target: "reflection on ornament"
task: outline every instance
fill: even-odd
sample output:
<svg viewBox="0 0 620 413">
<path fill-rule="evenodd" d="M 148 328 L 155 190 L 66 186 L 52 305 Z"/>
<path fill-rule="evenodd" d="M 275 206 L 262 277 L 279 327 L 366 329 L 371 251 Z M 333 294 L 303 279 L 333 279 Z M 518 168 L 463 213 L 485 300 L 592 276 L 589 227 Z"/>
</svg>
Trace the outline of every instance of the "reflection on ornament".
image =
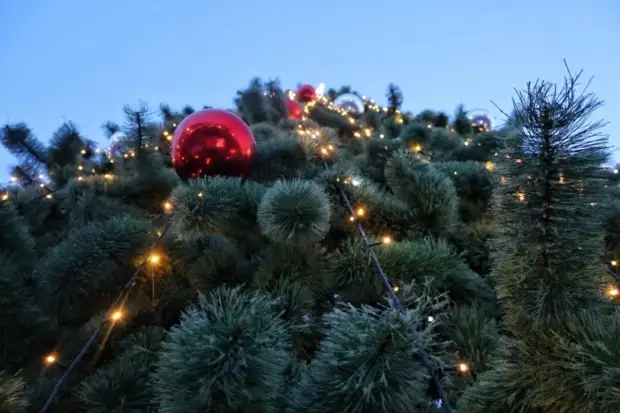
<svg viewBox="0 0 620 413">
<path fill-rule="evenodd" d="M 487 131 L 491 130 L 493 126 L 493 122 L 492 117 L 485 111 L 481 110 L 469 111 L 469 117 L 471 121 L 473 128 L 479 131 Z"/>
<path fill-rule="evenodd" d="M 243 120 L 231 112 L 215 109 L 209 109 L 195 112 L 184 119 L 175 130 L 171 144 L 171 154 L 174 168 L 181 179 L 187 179 L 214 175 L 233 176 L 243 176 L 247 174 L 254 157 L 256 144 L 251 130 Z"/>
<path fill-rule="evenodd" d="M 355 114 L 359 113 L 361 111 L 360 110 L 359 106 L 355 102 L 351 100 L 346 100 L 348 101 L 344 101 L 338 106 L 343 109 L 351 112 Z"/>
<path fill-rule="evenodd" d="M 360 97 L 355 94 L 351 93 L 347 93 L 340 96 L 334 100 L 334 105 L 340 108 L 349 112 L 354 115 L 357 115 L 362 113 L 364 109 L 364 102 Z"/>
<path fill-rule="evenodd" d="M 316 100 L 317 96 L 315 88 L 311 85 L 305 84 L 307 85 L 304 85 L 300 86 L 297 92 L 297 97 L 299 102 L 306 103 Z"/>
<path fill-rule="evenodd" d="M 300 104 L 294 100 L 289 97 L 286 97 L 286 104 L 289 118 L 295 120 L 300 120 L 302 117 L 302 112 L 303 112 Z"/>
</svg>

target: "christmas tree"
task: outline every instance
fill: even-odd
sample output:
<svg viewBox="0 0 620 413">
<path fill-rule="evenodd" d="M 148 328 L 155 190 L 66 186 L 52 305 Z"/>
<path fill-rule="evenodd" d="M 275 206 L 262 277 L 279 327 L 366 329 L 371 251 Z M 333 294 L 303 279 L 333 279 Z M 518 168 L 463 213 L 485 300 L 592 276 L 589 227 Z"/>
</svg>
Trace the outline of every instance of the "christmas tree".
<svg viewBox="0 0 620 413">
<path fill-rule="evenodd" d="M 460 106 L 454 116 L 429 110 L 416 115 L 402 110 L 403 96 L 397 85 L 388 86 L 386 108 L 346 87 L 321 93 L 308 85 L 285 92 L 277 81 L 254 80 L 238 94 L 231 112 L 161 107 L 159 117 L 144 105 L 125 108 L 125 124 L 105 123 L 111 146 L 102 152 L 70 122 L 60 127 L 46 146 L 23 123 L 4 126 L 1 141 L 18 160 L 0 201 L 0 318 L 2 362 L 0 366 L 0 412 L 318 413 L 501 412 L 553 413 L 620 412 L 620 312 L 616 260 L 620 260 L 620 236 L 617 170 L 601 167 L 608 158 L 607 140 L 598 134 L 602 123 L 587 120 L 602 102 L 578 89 L 579 75 L 569 75 L 563 88 L 539 81 L 518 94 L 507 123 L 498 128 L 484 115 L 472 116 Z M 216 141 L 208 160 L 183 147 L 188 121 L 205 115 L 221 121 L 210 132 L 238 121 L 254 137 L 246 152 L 224 155 Z"/>
</svg>

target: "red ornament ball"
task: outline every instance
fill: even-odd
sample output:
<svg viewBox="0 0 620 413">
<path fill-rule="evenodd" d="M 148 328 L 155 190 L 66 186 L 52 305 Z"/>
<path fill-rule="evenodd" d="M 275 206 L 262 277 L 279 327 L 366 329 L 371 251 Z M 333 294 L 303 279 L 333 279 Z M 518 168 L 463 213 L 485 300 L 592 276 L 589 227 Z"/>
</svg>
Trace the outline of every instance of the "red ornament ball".
<svg viewBox="0 0 620 413">
<path fill-rule="evenodd" d="M 300 120 L 302 117 L 302 109 L 300 104 L 294 100 L 291 99 L 287 97 L 286 100 L 286 104 L 288 112 L 289 118 L 295 120 Z"/>
<path fill-rule="evenodd" d="M 193 178 L 216 175 L 231 176 L 243 176 L 247 174 L 255 154 L 256 142 L 250 129 L 242 119 L 230 112 L 217 109 L 208 109 L 195 112 L 185 118 L 177 127 L 174 132 L 171 143 L 171 152 L 173 166 L 180 178 L 184 180 Z"/>
<path fill-rule="evenodd" d="M 312 86 L 307 84 L 299 87 L 297 93 L 297 98 L 299 102 L 305 103 L 315 101 L 317 96 L 315 88 Z"/>
</svg>

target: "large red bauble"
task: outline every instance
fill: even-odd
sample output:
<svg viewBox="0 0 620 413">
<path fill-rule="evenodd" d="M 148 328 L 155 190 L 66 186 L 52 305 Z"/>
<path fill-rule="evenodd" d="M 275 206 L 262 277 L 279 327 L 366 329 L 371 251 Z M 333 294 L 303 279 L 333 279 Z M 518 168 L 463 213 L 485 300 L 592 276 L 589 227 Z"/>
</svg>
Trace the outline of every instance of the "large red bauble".
<svg viewBox="0 0 620 413">
<path fill-rule="evenodd" d="M 299 87 L 297 93 L 297 100 L 304 103 L 311 102 L 315 100 L 317 96 L 315 88 L 311 85 L 306 84 Z"/>
<path fill-rule="evenodd" d="M 286 104 L 288 112 L 289 118 L 294 120 L 298 120 L 302 118 L 302 109 L 300 104 L 294 100 L 291 99 L 287 97 L 286 100 Z"/>
<path fill-rule="evenodd" d="M 195 112 L 185 118 L 177 127 L 174 132 L 171 144 L 171 151 L 173 166 L 181 179 L 187 179 L 214 175 L 233 176 L 243 176 L 247 174 L 255 154 L 256 142 L 250 129 L 242 119 L 230 112 L 217 109 L 207 109 Z"/>
</svg>

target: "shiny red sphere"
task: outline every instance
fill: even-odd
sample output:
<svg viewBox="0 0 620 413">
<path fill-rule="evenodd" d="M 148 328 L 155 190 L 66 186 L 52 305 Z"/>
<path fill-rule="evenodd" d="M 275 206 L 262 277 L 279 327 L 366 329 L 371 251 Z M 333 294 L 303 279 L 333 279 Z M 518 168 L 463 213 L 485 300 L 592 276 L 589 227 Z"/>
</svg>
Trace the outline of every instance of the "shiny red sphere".
<svg viewBox="0 0 620 413">
<path fill-rule="evenodd" d="M 181 179 L 188 179 L 214 175 L 231 176 L 243 176 L 247 174 L 255 155 L 256 142 L 250 129 L 244 121 L 233 113 L 224 110 L 214 109 L 207 109 L 195 112 L 184 119 L 177 127 L 174 132 L 171 143 L 171 149 L 172 161 L 174 168 Z"/>
<path fill-rule="evenodd" d="M 306 84 L 299 87 L 296 96 L 297 94 L 297 101 L 305 103 L 315 101 L 317 96 L 315 88 L 311 85 Z"/>
<path fill-rule="evenodd" d="M 286 100 L 286 104 L 288 112 L 289 118 L 294 120 L 298 120 L 302 118 L 302 111 L 303 113 L 301 106 L 298 102 L 287 97 Z"/>
</svg>

